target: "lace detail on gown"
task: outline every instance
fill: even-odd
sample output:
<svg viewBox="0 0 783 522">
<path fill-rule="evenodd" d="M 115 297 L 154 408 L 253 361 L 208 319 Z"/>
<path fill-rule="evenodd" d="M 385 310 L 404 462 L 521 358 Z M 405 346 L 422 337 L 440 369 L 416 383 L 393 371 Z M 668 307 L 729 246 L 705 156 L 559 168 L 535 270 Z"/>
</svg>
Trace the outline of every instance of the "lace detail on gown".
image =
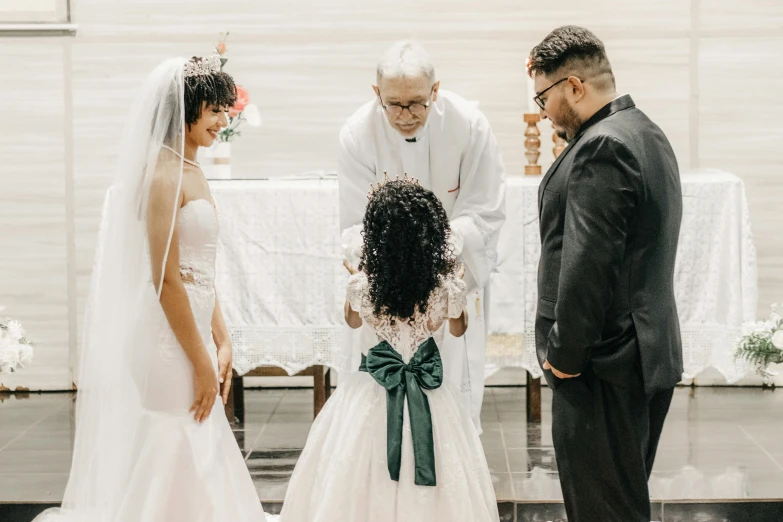
<svg viewBox="0 0 783 522">
<path fill-rule="evenodd" d="M 369 296 L 369 284 L 365 273 L 360 272 L 350 277 L 348 284 L 347 298 L 353 310 L 359 313 L 365 324 L 372 329 L 379 338 L 386 341 L 408 362 L 421 344 L 429 338 L 434 336 L 438 342 L 442 336 L 442 325 L 450 318 L 458 318 L 467 304 L 467 291 L 466 284 L 455 276 L 443 277 L 440 285 L 431 294 L 425 314 L 416 313 L 411 320 L 402 320 L 385 315 L 375 315 L 374 308 Z"/>
<path fill-rule="evenodd" d="M 184 283 L 204 287 L 213 287 L 215 279 L 216 246 L 219 229 L 216 210 L 208 200 L 199 199 L 190 201 L 180 209 L 178 224 L 180 264 L 180 273 Z"/>
</svg>

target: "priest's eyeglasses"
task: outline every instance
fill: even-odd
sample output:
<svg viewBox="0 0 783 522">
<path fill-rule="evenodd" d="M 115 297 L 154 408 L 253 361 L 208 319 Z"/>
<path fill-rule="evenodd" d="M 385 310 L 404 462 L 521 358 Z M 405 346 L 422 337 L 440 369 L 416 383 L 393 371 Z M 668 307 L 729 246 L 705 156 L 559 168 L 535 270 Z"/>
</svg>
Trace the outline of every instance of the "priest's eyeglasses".
<svg viewBox="0 0 783 522">
<path fill-rule="evenodd" d="M 425 114 L 431 103 L 431 97 L 434 90 L 434 85 L 430 93 L 430 100 L 423 104 L 421 103 L 413 103 L 405 105 L 391 103 L 386 105 L 379 94 L 379 99 L 384 110 L 393 117 L 397 117 L 402 114 L 403 110 L 408 109 L 409 113 L 414 116 L 421 116 Z"/>
</svg>

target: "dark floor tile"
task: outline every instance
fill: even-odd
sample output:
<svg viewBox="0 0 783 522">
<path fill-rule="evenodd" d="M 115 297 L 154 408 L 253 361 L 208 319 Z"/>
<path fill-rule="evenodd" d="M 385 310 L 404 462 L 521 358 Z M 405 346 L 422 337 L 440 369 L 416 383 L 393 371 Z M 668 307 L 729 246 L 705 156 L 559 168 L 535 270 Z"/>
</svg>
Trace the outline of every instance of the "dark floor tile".
<svg viewBox="0 0 783 522">
<path fill-rule="evenodd" d="M 500 423 L 500 418 L 498 412 L 493 409 L 482 409 L 480 415 L 480 419 L 482 426 L 486 423 Z"/>
<path fill-rule="evenodd" d="M 752 424 L 746 423 L 741 426 L 743 433 L 751 440 L 755 443 L 761 446 L 766 450 L 772 452 L 781 451 L 781 433 L 783 433 L 783 418 L 780 422 L 772 423 L 772 422 L 761 424 Z"/>
<path fill-rule="evenodd" d="M 503 422 L 503 429 L 504 436 L 507 447 L 512 448 L 537 447 L 551 447 L 553 444 L 551 428 L 551 423 L 539 423 L 533 424 L 523 423 Z"/>
<path fill-rule="evenodd" d="M 531 503 L 519 503 L 517 506 L 517 522 L 567 522 L 565 507 L 563 503 Z M 661 521 L 663 514 L 663 506 L 659 503 L 651 503 L 651 519 L 654 521 Z"/>
<path fill-rule="evenodd" d="M 267 429 L 255 440 L 253 449 L 265 450 L 276 449 L 300 449 L 304 447 L 309 431 L 310 430 L 299 430 L 287 432 L 284 430 L 279 430 Z"/>
<path fill-rule="evenodd" d="M 712 421 L 702 421 L 698 422 L 691 420 L 676 419 L 669 416 L 666 420 L 659 444 L 660 448 L 671 447 L 690 447 L 694 446 L 703 447 L 712 446 L 745 445 L 752 444 L 752 440 L 743 432 L 739 424 L 732 422 L 727 418 L 722 420 Z"/>
<path fill-rule="evenodd" d="M 511 472 L 529 472 L 536 468 L 542 469 L 549 472 L 557 472 L 557 466 L 555 456 L 554 448 L 523 448 L 521 449 L 507 449 L 507 453 Z"/>
<path fill-rule="evenodd" d="M 302 450 L 269 450 L 261 451 L 255 450 L 248 455 L 246 461 L 248 468 L 251 473 L 286 473 L 290 474 L 293 470 Z"/>
<path fill-rule="evenodd" d="M 499 518 L 500 522 L 515 522 L 515 515 L 516 507 L 513 502 L 498 502 L 498 506 Z"/>
<path fill-rule="evenodd" d="M 503 441 L 503 437 L 500 431 L 489 431 L 489 432 L 485 430 L 480 437 L 481 442 L 483 447 L 485 451 L 496 450 L 501 450 L 504 448 Z"/>
<path fill-rule="evenodd" d="M 13 474 L 38 473 L 68 473 L 70 469 L 72 455 L 71 451 L 55 450 L 25 450 L 11 451 L 5 450 L 0 452 L 0 475 Z"/>
<path fill-rule="evenodd" d="M 694 468 L 701 471 L 725 471 L 733 469 L 742 469 L 764 471 L 772 471 L 780 469 L 759 446 L 749 442 L 744 444 L 730 445 L 703 445 L 662 447 L 658 452 L 654 466 L 654 471 L 679 471 L 688 468 Z"/>
<path fill-rule="evenodd" d="M 0 521 L 7 522 L 29 522 L 46 509 L 59 506 L 59 504 L 49 503 L 19 504 L 4 504 L 0 503 Z"/>
<path fill-rule="evenodd" d="M 491 474 L 492 482 L 496 497 L 500 501 L 508 501 L 513 502 L 515 499 L 511 477 L 508 472 L 495 472 Z"/>
<path fill-rule="evenodd" d="M 280 503 L 284 500 L 290 476 L 290 474 L 280 473 L 282 474 L 264 473 L 250 473 L 260 499 L 266 510 L 267 504 L 275 502 Z"/>
<path fill-rule="evenodd" d="M 563 497 L 558 474 L 549 472 L 542 469 L 534 469 L 533 471 L 524 473 L 511 473 L 511 476 L 517 501 L 562 501 Z"/>
<path fill-rule="evenodd" d="M 721 500 L 738 500 L 754 498 L 762 499 L 769 498 L 783 498 L 783 470 L 760 471 L 736 468 L 719 471 L 704 471 L 689 467 L 679 471 L 665 472 L 653 471 L 649 483 L 651 499 L 667 501 L 714 499 Z"/>
<path fill-rule="evenodd" d="M 263 506 L 265 513 L 275 515 L 280 514 L 283 505 L 281 501 L 268 501 L 263 503 Z"/>
<path fill-rule="evenodd" d="M 482 421 L 481 426 L 482 430 L 482 434 L 484 433 L 491 432 L 498 433 L 502 430 L 502 426 L 499 420 L 495 421 Z"/>
<path fill-rule="evenodd" d="M 526 411 L 526 405 L 524 395 L 519 397 L 515 397 L 510 399 L 496 400 L 488 406 L 494 406 L 495 409 L 500 412 L 521 412 Z"/>
<path fill-rule="evenodd" d="M 68 473 L 15 473 L 13 474 L 0 474 L 0 502 L 61 502 L 68 479 Z"/>
<path fill-rule="evenodd" d="M 517 522 L 567 522 L 566 517 L 565 508 L 562 503 L 519 503 L 517 506 Z"/>
<path fill-rule="evenodd" d="M 498 411 L 498 417 L 501 423 L 512 422 L 527 422 L 527 413 L 524 411 Z"/>
<path fill-rule="evenodd" d="M 279 409 L 271 417 L 269 421 L 271 423 L 286 425 L 299 425 L 297 426 L 305 425 L 309 428 L 313 420 L 313 415 L 312 411 L 302 411 L 298 412 Z"/>
<path fill-rule="evenodd" d="M 651 502 L 651 520 L 654 522 L 663 522 L 663 504 L 660 502 Z"/>
<path fill-rule="evenodd" d="M 504 450 L 500 449 L 500 450 L 485 451 L 485 455 L 490 472 L 495 473 L 508 473 L 508 466 L 506 454 Z"/>
<path fill-rule="evenodd" d="M 783 502 L 778 501 L 770 502 L 749 501 L 740 503 L 721 503 L 717 502 L 705 503 L 664 503 L 663 510 L 663 522 L 780 522 L 783 518 Z"/>
<path fill-rule="evenodd" d="M 5 449 L 9 451 L 26 450 L 50 450 L 73 451 L 74 433 L 69 430 L 65 431 L 59 430 L 49 430 L 36 426 L 26 432 L 15 440 Z"/>
</svg>

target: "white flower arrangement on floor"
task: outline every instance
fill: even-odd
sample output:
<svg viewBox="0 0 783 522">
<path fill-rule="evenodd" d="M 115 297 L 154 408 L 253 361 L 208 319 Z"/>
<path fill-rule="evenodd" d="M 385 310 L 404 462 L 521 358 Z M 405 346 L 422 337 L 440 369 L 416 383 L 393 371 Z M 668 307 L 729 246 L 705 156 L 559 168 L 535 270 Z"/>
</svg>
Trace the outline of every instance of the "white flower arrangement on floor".
<svg viewBox="0 0 783 522">
<path fill-rule="evenodd" d="M 780 305 L 774 303 L 770 317 L 765 321 L 745 324 L 746 335 L 740 340 L 734 357 L 744 359 L 756 365 L 756 371 L 763 379 L 765 384 L 772 384 L 772 378 L 778 373 L 771 370 L 769 365 L 783 363 L 783 318 Z"/>
<path fill-rule="evenodd" d="M 14 372 L 30 364 L 33 354 L 33 344 L 26 338 L 24 329 L 19 321 L 8 318 L 4 318 L 0 316 L 0 375 Z M 4 307 L 0 307 L 0 312 L 4 311 Z"/>
</svg>

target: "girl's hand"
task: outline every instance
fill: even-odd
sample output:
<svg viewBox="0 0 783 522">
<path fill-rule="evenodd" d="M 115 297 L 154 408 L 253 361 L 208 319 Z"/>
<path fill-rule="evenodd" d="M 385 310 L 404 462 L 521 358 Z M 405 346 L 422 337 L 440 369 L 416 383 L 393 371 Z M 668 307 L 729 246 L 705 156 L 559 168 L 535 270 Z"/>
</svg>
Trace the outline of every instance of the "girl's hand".
<svg viewBox="0 0 783 522">
<path fill-rule="evenodd" d="M 358 273 L 358 270 L 346 259 L 344 259 L 343 264 L 344 266 L 348 271 L 350 275 L 354 275 Z"/>
</svg>

